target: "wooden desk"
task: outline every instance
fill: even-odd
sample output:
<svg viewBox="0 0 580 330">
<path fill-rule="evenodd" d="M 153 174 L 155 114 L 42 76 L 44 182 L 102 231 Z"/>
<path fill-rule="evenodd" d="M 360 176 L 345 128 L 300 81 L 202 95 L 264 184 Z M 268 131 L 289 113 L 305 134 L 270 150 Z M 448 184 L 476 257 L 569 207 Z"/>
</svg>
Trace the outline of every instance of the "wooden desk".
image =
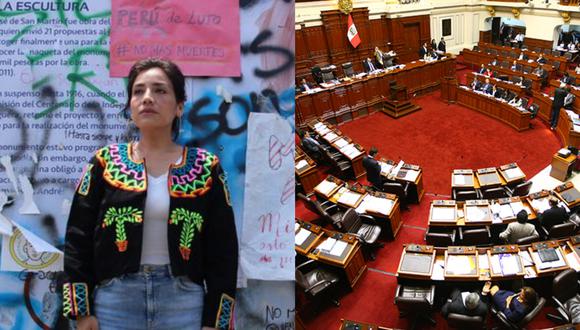
<svg viewBox="0 0 580 330">
<path fill-rule="evenodd" d="M 469 200 L 464 202 L 463 209 L 463 220 L 465 225 L 492 225 L 492 213 L 489 204 L 488 200 Z M 459 219 L 457 224 L 461 224 L 461 219 Z"/>
<path fill-rule="evenodd" d="M 307 256 L 310 258 L 343 269 L 345 275 L 350 287 L 353 288 L 364 273 L 367 268 L 358 240 L 355 236 L 326 230 L 323 230 L 324 234 L 320 240 L 318 246 L 324 243 L 326 239 L 331 238 L 347 244 L 340 256 L 336 256 L 317 248 Z"/>
<path fill-rule="evenodd" d="M 566 57 L 562 56 L 554 56 L 550 54 L 541 54 L 549 63 L 556 61 L 560 63 L 559 71 L 565 72 L 564 71 L 568 70 L 568 66 L 570 62 Z M 522 50 L 517 48 L 505 46 L 496 45 L 488 43 L 482 42 L 477 43 L 481 49 L 494 49 L 498 51 L 515 51 L 519 57 L 519 52 Z M 524 50 L 522 51 L 528 55 L 529 59 L 536 61 L 540 54 L 530 50 Z"/>
<path fill-rule="evenodd" d="M 381 166 L 381 176 L 387 180 L 394 180 L 402 184 L 406 184 L 409 183 L 408 199 L 414 203 L 419 203 L 424 195 L 423 180 L 423 175 L 421 166 L 404 163 L 396 175 L 392 175 L 392 170 L 398 165 L 393 161 L 382 158 L 378 161 Z"/>
<path fill-rule="evenodd" d="M 366 174 L 366 172 L 362 164 L 362 160 L 365 155 L 365 150 L 359 145 L 352 142 L 352 140 L 331 124 L 317 119 L 316 119 L 308 123 L 308 127 L 318 136 L 328 142 L 331 146 L 333 148 L 342 154 L 351 163 L 354 175 L 357 179 Z"/>
<path fill-rule="evenodd" d="M 543 242 L 532 243 L 532 246 L 528 248 L 528 250 L 534 262 L 537 274 L 541 274 L 556 273 L 569 268 L 569 265 L 566 257 L 562 249 L 557 241 L 547 241 Z M 551 249 L 555 249 L 556 253 L 558 256 L 558 260 L 553 263 L 543 263 L 539 257 L 538 250 L 542 249 L 544 248 Z"/>
<path fill-rule="evenodd" d="M 499 167 L 499 173 L 505 182 L 510 186 L 514 186 L 526 180 L 526 176 L 516 163 L 512 163 L 504 165 Z"/>
<path fill-rule="evenodd" d="M 418 94 L 438 88 L 441 76 L 455 76 L 455 58 L 450 57 L 445 59 L 427 63 L 418 61 L 405 64 L 405 69 L 399 69 L 372 75 L 368 75 L 362 78 L 349 80 L 338 85 L 309 94 L 307 93 L 297 94 L 295 98 L 296 112 L 296 124 L 297 128 L 303 128 L 312 120 L 319 118 L 336 124 L 352 120 L 382 108 L 382 101 L 390 96 L 390 82 L 394 80 L 399 85 L 406 85 L 409 94 Z"/>
<path fill-rule="evenodd" d="M 561 109 L 558 122 L 556 129 L 556 133 L 560 139 L 563 146 L 573 145 L 572 146 L 580 147 L 580 132 L 574 130 L 574 126 L 566 111 Z M 546 122 L 549 122 L 550 114 L 551 112 L 552 100 L 545 94 L 534 91 L 532 92 L 534 103 L 539 105 L 539 109 L 538 116 Z M 575 103 L 580 99 L 577 96 Z"/>
<path fill-rule="evenodd" d="M 314 188 L 314 192 L 323 199 L 326 200 L 330 199 L 345 183 L 341 180 L 330 175 L 322 181 Z"/>
<path fill-rule="evenodd" d="M 409 244 L 404 249 L 399 264 L 397 272 L 397 277 L 401 277 L 419 279 L 431 279 L 435 257 L 435 251 L 433 246 Z"/>
<path fill-rule="evenodd" d="M 456 226 L 458 219 L 458 207 L 456 201 L 452 200 L 435 200 L 431 202 L 428 224 L 430 226 Z"/>
<path fill-rule="evenodd" d="M 497 88 L 498 86 L 506 90 L 510 90 L 511 91 L 520 97 L 525 97 L 526 93 L 526 89 L 523 85 L 514 83 L 510 81 L 506 81 L 495 78 L 489 78 L 484 75 L 480 74 L 476 72 L 467 72 L 466 75 L 466 81 L 470 87 L 470 85 L 476 77 L 480 82 L 484 83 L 486 79 L 490 79 L 490 83 L 495 84 Z"/>
<path fill-rule="evenodd" d="M 459 104 L 477 111 L 499 120 L 519 131 L 529 129 L 531 113 L 526 110 L 521 110 L 506 103 L 499 101 L 492 97 L 474 92 L 467 88 L 459 87 L 457 94 Z"/>
<path fill-rule="evenodd" d="M 523 278 L 526 274 L 524 265 L 520 255 L 519 254 L 519 245 L 505 245 L 501 246 L 495 246 L 487 251 L 489 266 L 489 273 L 492 280 L 503 280 L 508 279 Z"/>
<path fill-rule="evenodd" d="M 478 189 L 480 188 L 479 183 L 475 178 L 473 170 L 469 169 L 456 169 L 451 173 L 452 190 Z"/>
<path fill-rule="evenodd" d="M 480 187 L 485 189 L 495 187 L 501 186 L 503 184 L 504 186 L 506 182 L 500 176 L 496 168 L 493 167 L 489 168 L 478 169 L 476 172 L 476 177 L 479 183 Z"/>
<path fill-rule="evenodd" d="M 479 277 L 479 263 L 478 252 L 476 248 L 472 246 L 466 247 L 459 246 L 449 247 L 445 252 L 445 266 L 444 273 L 445 279 L 464 280 L 477 280 Z"/>
<path fill-rule="evenodd" d="M 299 230 L 295 234 L 295 249 L 297 253 L 304 255 L 310 253 L 314 246 L 318 245 L 320 237 L 324 234 L 321 227 L 310 223 L 297 220 L 297 222 L 299 225 Z M 303 241 L 299 242 L 297 240 L 301 238 L 303 234 L 307 237 Z"/>
<path fill-rule="evenodd" d="M 494 218 L 492 222 L 494 224 L 508 224 L 512 222 L 516 221 L 517 214 L 522 209 L 526 211 L 528 215 L 528 221 L 532 221 L 537 219 L 537 215 L 527 198 L 523 197 L 515 196 L 513 197 L 501 198 L 492 202 L 491 208 L 494 215 L 499 213 L 499 219 Z"/>
<path fill-rule="evenodd" d="M 531 206 L 536 214 L 539 214 L 543 212 L 550 207 L 549 202 L 550 192 L 546 190 L 543 190 L 538 192 L 530 194 L 527 197 Z"/>
<path fill-rule="evenodd" d="M 577 189 L 572 182 L 566 182 L 566 183 L 555 188 L 554 190 L 556 194 L 570 209 L 580 204 L 580 193 Z"/>
<path fill-rule="evenodd" d="M 379 192 L 368 191 L 363 201 L 359 206 L 359 211 L 372 216 L 376 219 L 381 228 L 381 234 L 390 239 L 395 239 L 403 223 L 401 218 L 400 207 L 400 203 L 396 195 Z"/>
<path fill-rule="evenodd" d="M 307 196 L 311 196 L 314 192 L 314 188 L 320 181 L 320 176 L 318 171 L 316 167 L 316 163 L 306 154 L 301 150 L 299 146 L 296 146 L 295 163 L 295 175 L 297 179 L 302 185 L 303 189 Z"/>
<path fill-rule="evenodd" d="M 553 157 L 551 164 L 552 167 L 549 175 L 561 181 L 566 181 L 566 180 L 571 172 L 572 168 L 576 161 L 576 155 L 572 154 L 565 158 L 560 156 L 556 153 Z"/>
</svg>

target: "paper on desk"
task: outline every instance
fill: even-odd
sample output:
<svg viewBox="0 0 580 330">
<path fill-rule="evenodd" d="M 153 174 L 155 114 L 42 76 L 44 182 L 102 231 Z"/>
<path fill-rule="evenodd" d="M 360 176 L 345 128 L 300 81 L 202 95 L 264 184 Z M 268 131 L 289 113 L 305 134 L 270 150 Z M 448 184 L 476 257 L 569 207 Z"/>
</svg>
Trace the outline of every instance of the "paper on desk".
<svg viewBox="0 0 580 330">
<path fill-rule="evenodd" d="M 2 259 L 0 263 L 0 271 L 20 271 L 25 270 L 34 272 L 39 271 L 62 271 L 63 267 L 63 252 L 59 250 L 42 239 L 18 224 L 14 223 L 15 228 L 11 237 L 5 236 L 2 240 Z"/>
<path fill-rule="evenodd" d="M 336 239 L 329 237 L 327 239 L 318 246 L 318 249 L 327 253 L 332 250 L 337 241 Z"/>
<path fill-rule="evenodd" d="M 315 188 L 318 191 L 324 195 L 328 196 L 328 195 L 332 190 L 336 188 L 337 184 L 333 182 L 325 180 L 324 180 L 318 184 Z"/>
<path fill-rule="evenodd" d="M 471 255 L 450 255 L 448 256 L 446 273 L 457 275 L 466 274 L 472 274 L 476 266 L 473 259 Z"/>
<path fill-rule="evenodd" d="M 308 162 L 304 159 L 300 160 L 297 164 L 296 162 L 295 168 L 298 170 L 301 170 L 303 167 L 308 166 Z"/>
<path fill-rule="evenodd" d="M 394 201 L 389 199 L 374 197 L 376 196 L 367 195 L 364 199 L 365 205 L 366 210 L 369 210 L 387 216 L 391 213 L 392 208 L 394 204 Z"/>
<path fill-rule="evenodd" d="M 326 127 L 324 124 L 325 123 L 319 122 L 318 122 L 312 126 L 316 129 L 317 129 L 323 126 Z"/>
<path fill-rule="evenodd" d="M 531 204 L 534 209 L 536 209 L 539 213 L 543 212 L 549 208 L 549 198 L 545 197 L 540 199 L 535 199 L 531 201 Z"/>
<path fill-rule="evenodd" d="M 514 167 L 516 168 L 511 168 L 505 171 L 504 172 L 508 178 L 509 179 L 517 178 L 520 177 L 524 176 L 524 174 L 519 167 Z"/>
<path fill-rule="evenodd" d="M 412 170 L 408 170 L 405 177 L 405 180 L 413 182 L 416 180 L 419 174 L 419 171 Z"/>
<path fill-rule="evenodd" d="M 518 202 L 512 202 L 511 201 L 510 206 L 512 209 L 514 214 L 517 215 L 522 209 L 526 209 L 524 208 L 524 204 L 520 201 Z"/>
<path fill-rule="evenodd" d="M 432 211 L 431 219 L 433 220 L 446 221 L 455 221 L 455 208 L 453 207 L 437 206 L 433 206 Z"/>
<path fill-rule="evenodd" d="M 311 232 L 303 228 L 300 228 L 299 232 L 295 235 L 295 245 L 302 245 L 304 242 L 309 236 Z"/>
<path fill-rule="evenodd" d="M 455 174 L 453 175 L 454 185 L 465 185 L 465 176 L 462 174 Z"/>
<path fill-rule="evenodd" d="M 518 253 L 520 256 L 523 262 L 523 266 L 525 267 L 534 265 L 533 259 L 531 257 L 528 251 L 524 250 L 523 251 L 519 251 Z"/>
<path fill-rule="evenodd" d="M 339 149 L 347 145 L 349 143 L 343 138 L 339 138 L 338 140 L 333 143 L 339 148 Z"/>
<path fill-rule="evenodd" d="M 484 207 L 474 206 L 467 206 L 466 209 L 466 221 L 483 221 L 487 216 L 487 212 L 486 212 Z"/>
<path fill-rule="evenodd" d="M 336 256 L 341 256 L 347 246 L 347 243 L 339 240 L 339 241 L 336 242 L 333 247 L 330 251 L 329 254 Z"/>
<path fill-rule="evenodd" d="M 501 271 L 504 276 L 514 275 L 518 273 L 520 270 L 518 261 L 514 254 L 505 253 L 507 254 L 500 254 L 499 256 L 499 260 L 501 267 Z"/>
<path fill-rule="evenodd" d="M 389 175 L 392 170 L 395 167 L 391 164 L 387 164 L 386 162 L 380 162 L 381 168 L 381 174 L 385 176 Z"/>
<path fill-rule="evenodd" d="M 338 200 L 338 204 L 339 203 L 353 207 L 354 206 L 355 206 L 358 200 L 361 196 L 360 194 L 348 190 L 340 196 Z"/>
<path fill-rule="evenodd" d="M 240 268 L 245 276 L 250 279 L 267 280 L 295 280 L 295 250 L 287 248 L 294 242 L 294 232 L 288 229 L 295 222 L 294 211 L 294 172 L 291 164 L 294 164 L 294 137 L 290 124 L 278 114 L 268 113 L 257 113 L 252 112 L 249 117 L 247 131 L 246 173 L 245 180 L 242 230 L 239 259 Z"/>
<path fill-rule="evenodd" d="M 512 209 L 510 204 L 508 203 L 509 204 L 504 204 L 500 206 L 500 212 L 499 214 L 501 219 L 507 219 L 515 217 L 515 215 Z"/>
<path fill-rule="evenodd" d="M 444 264 L 444 260 L 442 259 L 438 259 L 440 260 L 436 260 L 433 267 L 433 272 L 431 278 L 433 280 L 444 280 L 444 271 L 445 273 Z"/>
<path fill-rule="evenodd" d="M 478 261 L 480 270 L 481 269 L 489 269 L 489 262 L 488 255 L 486 254 L 481 254 L 483 255 L 478 255 Z"/>
<path fill-rule="evenodd" d="M 392 174 L 393 176 L 397 176 L 397 175 L 401 168 L 404 164 L 404 161 L 402 160 L 400 160 L 397 164 L 395 168 L 392 170 Z"/>
<path fill-rule="evenodd" d="M 493 254 L 495 255 L 491 255 L 491 269 L 492 273 L 497 274 L 502 274 L 502 270 L 500 262 L 499 255 L 497 254 Z"/>
<path fill-rule="evenodd" d="M 327 134 L 323 136 L 325 137 L 323 137 L 325 140 L 329 141 L 329 142 L 338 137 L 334 132 L 330 132 Z"/>
<path fill-rule="evenodd" d="M 570 267 L 575 270 L 578 271 L 580 270 L 580 264 L 578 260 L 578 258 L 575 253 L 570 253 L 566 255 L 567 260 Z"/>
</svg>

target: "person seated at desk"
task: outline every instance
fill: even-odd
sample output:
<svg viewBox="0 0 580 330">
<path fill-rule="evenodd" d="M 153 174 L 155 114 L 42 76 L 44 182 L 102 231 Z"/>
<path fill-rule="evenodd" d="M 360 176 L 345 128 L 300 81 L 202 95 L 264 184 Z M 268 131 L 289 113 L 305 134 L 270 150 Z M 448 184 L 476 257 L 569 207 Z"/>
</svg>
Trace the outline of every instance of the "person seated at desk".
<svg viewBox="0 0 580 330">
<path fill-rule="evenodd" d="M 371 59 L 370 58 L 366 58 L 368 59 L 363 60 L 363 65 L 365 72 L 369 73 L 377 70 L 377 69 L 374 65 Z"/>
<path fill-rule="evenodd" d="M 482 84 L 477 78 L 477 76 L 474 76 L 474 78 L 470 86 L 472 90 L 477 90 L 477 91 L 481 90 L 482 86 Z"/>
<path fill-rule="evenodd" d="M 568 46 L 568 50 L 571 51 L 575 50 L 577 49 L 576 45 L 572 42 L 570 42 Z"/>
<path fill-rule="evenodd" d="M 492 90 L 492 95 L 496 98 L 502 100 L 504 96 L 504 90 L 497 88 L 496 85 L 493 85 Z"/>
<path fill-rule="evenodd" d="M 303 78 L 301 81 L 300 86 L 299 85 L 301 93 L 302 92 L 306 92 L 312 90 L 314 87 Z"/>
<path fill-rule="evenodd" d="M 367 181 L 372 184 L 375 189 L 381 190 L 382 188 L 381 167 L 378 161 L 374 158 L 378 152 L 376 147 L 372 146 L 369 150 L 369 154 L 362 159 L 362 164 L 366 171 Z"/>
<path fill-rule="evenodd" d="M 518 107 L 518 108 L 523 106 L 523 101 L 517 94 L 515 97 L 508 102 L 508 104 L 513 106 Z"/>
<path fill-rule="evenodd" d="M 305 152 L 315 160 L 319 162 L 322 158 L 322 151 L 323 149 L 320 143 L 315 139 L 311 137 L 309 132 L 300 130 L 298 130 L 298 134 L 301 139 L 301 144 Z"/>
<path fill-rule="evenodd" d="M 562 82 L 566 84 L 571 84 L 571 78 L 568 72 L 565 72 L 561 79 L 561 83 Z"/>
<path fill-rule="evenodd" d="M 518 44 L 518 48 L 521 48 L 522 45 L 524 40 L 525 36 L 524 34 L 520 32 L 519 35 L 518 33 L 514 39 L 517 43 Z"/>
<path fill-rule="evenodd" d="M 488 311 L 487 303 L 483 302 L 479 294 L 475 292 L 462 292 L 458 289 L 454 289 L 449 299 L 443 306 L 441 309 L 442 316 L 447 319 L 448 315 L 452 313 L 470 316 L 479 316 L 485 319 Z"/>
<path fill-rule="evenodd" d="M 532 73 L 538 76 L 538 77 L 542 77 L 547 74 L 546 70 L 544 69 L 543 65 L 539 65 Z"/>
<path fill-rule="evenodd" d="M 547 60 L 542 56 L 544 55 L 540 54 L 536 61 L 537 62 L 541 64 L 546 64 L 547 62 Z"/>
<path fill-rule="evenodd" d="M 518 56 L 518 60 L 527 60 L 529 59 L 528 55 L 523 52 L 520 52 L 520 55 Z"/>
<path fill-rule="evenodd" d="M 479 71 L 477 72 L 480 74 L 485 74 L 487 70 L 485 67 L 486 66 L 482 63 Z"/>
<path fill-rule="evenodd" d="M 511 69 L 513 71 L 518 71 L 518 64 L 516 60 L 514 60 L 512 64 Z"/>
<path fill-rule="evenodd" d="M 487 68 L 485 72 L 483 74 L 487 77 L 494 77 L 493 71 L 489 68 Z"/>
<path fill-rule="evenodd" d="M 431 42 L 431 48 L 433 51 L 437 50 L 437 44 L 435 39 L 432 39 Z"/>
<path fill-rule="evenodd" d="M 486 78 L 485 80 L 485 84 L 483 86 L 481 90 L 485 93 L 488 94 L 492 94 L 494 86 L 491 84 L 489 78 Z"/>
<path fill-rule="evenodd" d="M 437 49 L 444 54 L 446 53 L 446 44 L 444 38 L 442 37 L 438 45 Z"/>
<path fill-rule="evenodd" d="M 496 56 L 489 64 L 489 65 L 494 66 L 499 66 L 500 64 L 500 62 L 498 58 Z"/>
<path fill-rule="evenodd" d="M 419 55 L 420 59 L 424 59 L 429 52 L 429 51 L 427 47 L 427 43 L 424 43 L 420 49 L 419 50 Z"/>
<path fill-rule="evenodd" d="M 569 219 L 568 213 L 566 211 L 563 207 L 558 206 L 559 200 L 554 197 L 550 197 L 549 202 L 550 208 L 546 210 L 540 214 L 540 221 L 541 225 L 549 231 L 553 226 L 559 224 L 563 223 Z"/>
<path fill-rule="evenodd" d="M 558 47 L 559 49 L 566 50 L 568 49 L 566 44 L 563 42 L 559 44 Z"/>
<path fill-rule="evenodd" d="M 534 308 L 538 300 L 537 294 L 533 288 L 529 287 L 522 287 L 518 293 L 506 290 L 500 290 L 497 284 L 488 289 L 492 282 L 487 282 L 483 290 L 483 295 L 491 294 L 492 302 L 498 310 L 502 312 L 512 322 L 517 323 L 523 319 L 528 312 Z"/>
<path fill-rule="evenodd" d="M 573 110 L 573 105 L 575 100 L 575 96 L 574 94 L 570 92 L 570 87 L 566 87 L 566 89 L 567 93 L 568 93 L 564 99 L 563 108 L 567 110 Z"/>
<path fill-rule="evenodd" d="M 540 237 L 534 225 L 527 222 L 528 218 L 528 214 L 526 210 L 520 210 L 517 215 L 517 222 L 513 222 L 509 224 L 505 230 L 499 234 L 499 238 L 508 244 L 512 244 L 516 243 L 518 239 L 529 236 Z M 520 103 L 521 105 L 521 98 Z"/>
</svg>

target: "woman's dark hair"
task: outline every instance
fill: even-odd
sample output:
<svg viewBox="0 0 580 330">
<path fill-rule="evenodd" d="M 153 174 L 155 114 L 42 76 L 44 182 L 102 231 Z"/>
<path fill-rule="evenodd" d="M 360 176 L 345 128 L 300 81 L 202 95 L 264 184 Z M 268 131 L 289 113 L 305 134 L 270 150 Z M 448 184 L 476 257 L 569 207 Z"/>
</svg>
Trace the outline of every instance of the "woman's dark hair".
<svg viewBox="0 0 580 330">
<path fill-rule="evenodd" d="M 143 72 L 153 68 L 160 68 L 167 76 L 171 82 L 177 103 L 182 103 L 186 101 L 185 82 L 185 77 L 177 65 L 170 61 L 157 58 L 147 58 L 136 62 L 131 68 L 128 75 L 127 94 L 127 101 L 123 111 L 123 115 L 126 119 L 130 119 L 130 106 L 133 89 L 133 85 L 138 75 Z M 180 129 L 179 121 L 177 117 L 173 120 L 172 127 L 172 136 L 176 139 Z"/>
<path fill-rule="evenodd" d="M 536 292 L 533 288 L 529 287 L 525 286 L 527 287 L 522 287 L 524 304 L 528 306 L 529 308 L 534 307 L 537 303 L 538 297 Z"/>
</svg>

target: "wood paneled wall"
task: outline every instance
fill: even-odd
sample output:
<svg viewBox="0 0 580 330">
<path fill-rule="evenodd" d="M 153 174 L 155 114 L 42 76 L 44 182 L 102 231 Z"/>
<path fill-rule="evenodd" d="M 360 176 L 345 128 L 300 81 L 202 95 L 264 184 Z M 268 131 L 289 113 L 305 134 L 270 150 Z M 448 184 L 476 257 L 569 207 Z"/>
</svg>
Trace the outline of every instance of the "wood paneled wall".
<svg viewBox="0 0 580 330">
<path fill-rule="evenodd" d="M 325 11 L 321 12 L 322 25 L 309 27 L 303 25 L 295 32 L 296 54 L 296 77 L 298 81 L 304 77 L 311 81 L 310 70 L 314 65 L 322 66 L 333 64 L 337 66 L 339 74 L 342 74 L 341 63 L 352 62 L 355 71 L 363 71 L 361 60 L 367 57 L 373 57 L 374 49 L 376 45 L 383 51 L 394 50 L 399 54 L 399 63 L 404 63 L 418 59 L 418 51 L 421 44 L 430 40 L 430 24 L 428 15 L 391 19 L 383 15 L 380 19 L 370 20 L 368 8 L 355 8 L 351 13 L 362 43 L 356 49 L 352 47 L 347 38 L 347 28 L 348 16 L 337 10 Z"/>
<path fill-rule="evenodd" d="M 491 29 L 490 31 L 479 31 L 479 41 L 481 42 L 492 43 L 491 33 Z"/>
<path fill-rule="evenodd" d="M 533 50 L 537 47 L 539 47 L 543 49 L 548 48 L 548 49 L 552 49 L 553 45 L 553 41 L 551 40 L 543 40 L 539 39 L 529 38 L 526 36 L 524 40 L 524 44 L 527 45 L 528 49 Z"/>
</svg>

